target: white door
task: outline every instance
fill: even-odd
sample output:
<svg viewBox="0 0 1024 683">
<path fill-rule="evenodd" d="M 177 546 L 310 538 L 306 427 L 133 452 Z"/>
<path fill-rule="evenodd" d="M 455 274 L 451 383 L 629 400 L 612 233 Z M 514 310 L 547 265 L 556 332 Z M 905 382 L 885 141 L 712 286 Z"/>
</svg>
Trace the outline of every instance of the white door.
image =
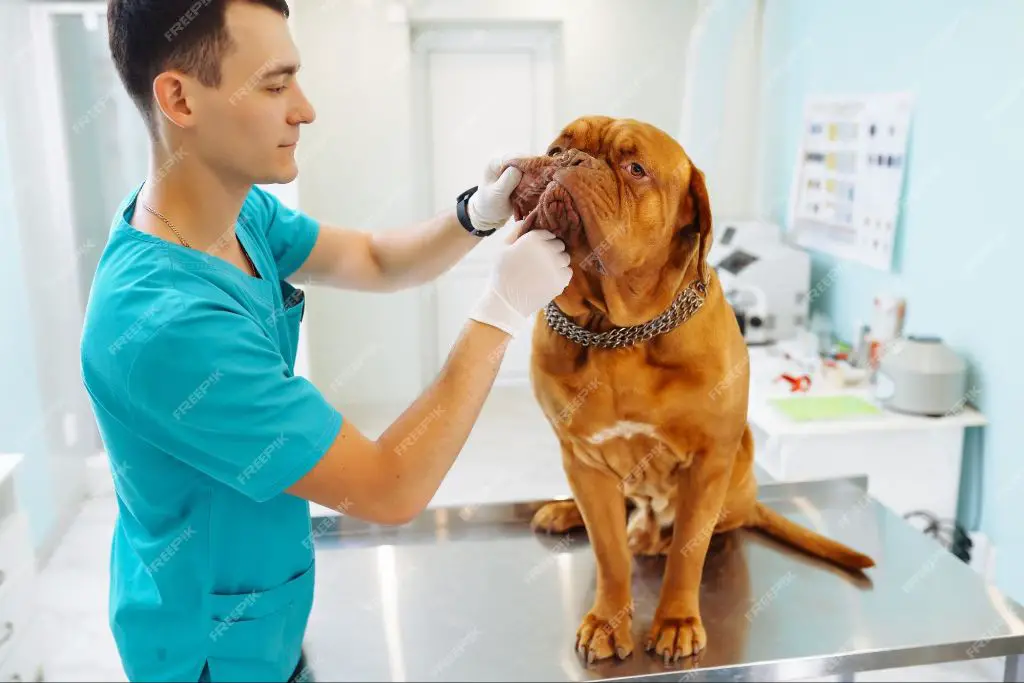
<svg viewBox="0 0 1024 683">
<path fill-rule="evenodd" d="M 431 214 L 453 207 L 456 196 L 468 187 L 479 184 L 484 167 L 492 156 L 510 153 L 528 155 L 541 154 L 555 133 L 554 104 L 555 63 L 553 46 L 558 34 L 548 30 L 482 30 L 469 27 L 462 29 L 432 29 L 416 37 L 414 52 L 420 100 L 423 104 L 425 127 L 421 150 L 429 177 Z M 462 261 L 425 291 L 427 338 L 435 341 L 433 350 L 425 359 L 427 380 L 435 376 L 448 355 L 474 304 L 486 288 L 499 243 L 507 234 L 508 226 L 484 240 Z M 528 379 L 530 332 L 529 326 L 508 348 L 496 385 L 525 383 Z"/>
</svg>

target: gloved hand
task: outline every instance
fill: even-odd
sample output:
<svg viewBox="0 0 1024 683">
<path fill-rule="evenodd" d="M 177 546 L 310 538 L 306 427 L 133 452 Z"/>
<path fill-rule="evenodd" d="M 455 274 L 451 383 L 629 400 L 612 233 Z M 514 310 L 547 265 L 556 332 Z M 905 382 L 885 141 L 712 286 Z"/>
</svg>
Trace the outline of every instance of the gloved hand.
<svg viewBox="0 0 1024 683">
<path fill-rule="evenodd" d="M 472 310 L 470 318 L 503 330 L 513 337 L 525 327 L 531 316 L 547 304 L 565 289 L 572 277 L 569 256 L 566 252 L 564 243 L 549 231 L 536 229 L 520 236 L 525 219 L 514 223 L 498 257 L 487 288 Z"/>
<path fill-rule="evenodd" d="M 510 155 L 505 157 L 497 157 L 490 160 L 485 168 L 483 178 L 476 191 L 468 200 L 467 211 L 471 222 L 477 230 L 487 230 L 501 228 L 514 213 L 510 198 L 511 193 L 522 179 L 522 172 L 512 167 L 507 168 L 499 177 L 499 170 L 503 164 L 514 156 Z"/>
</svg>

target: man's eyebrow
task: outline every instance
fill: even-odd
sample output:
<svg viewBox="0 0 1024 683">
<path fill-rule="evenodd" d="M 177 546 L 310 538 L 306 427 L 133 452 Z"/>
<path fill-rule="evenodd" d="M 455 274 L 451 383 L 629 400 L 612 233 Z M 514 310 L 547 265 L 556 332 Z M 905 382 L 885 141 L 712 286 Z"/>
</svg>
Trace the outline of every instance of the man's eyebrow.
<svg viewBox="0 0 1024 683">
<path fill-rule="evenodd" d="M 298 64 L 284 64 L 268 70 L 263 73 L 262 78 L 270 78 L 282 75 L 295 75 L 302 66 Z"/>
</svg>

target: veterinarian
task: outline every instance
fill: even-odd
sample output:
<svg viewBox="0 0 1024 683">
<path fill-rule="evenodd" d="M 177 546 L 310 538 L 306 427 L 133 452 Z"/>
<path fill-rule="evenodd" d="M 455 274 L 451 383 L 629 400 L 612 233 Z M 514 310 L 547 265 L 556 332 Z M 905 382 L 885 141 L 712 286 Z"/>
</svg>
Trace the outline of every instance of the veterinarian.
<svg viewBox="0 0 1024 683">
<path fill-rule="evenodd" d="M 111 0 L 108 9 L 110 51 L 124 87 L 138 107 L 152 137 L 149 173 L 119 205 L 92 286 L 81 343 L 82 374 L 112 466 L 119 510 L 111 547 L 110 624 L 128 678 L 148 681 L 311 680 L 300 655 L 314 588 L 314 556 L 308 500 L 381 525 L 404 523 L 425 509 L 463 446 L 499 369 L 507 344 L 533 314 L 565 288 L 571 276 L 563 243 L 544 230 L 519 235 L 514 224 L 487 285 L 434 383 L 377 439 L 369 438 L 337 411 L 311 382 L 292 374 L 305 296 L 290 280 L 366 291 L 391 292 L 433 281 L 511 218 L 510 194 L 520 180 L 519 172 L 491 163 L 474 193 L 467 190 L 447 211 L 413 226 L 381 234 L 327 225 L 283 205 L 256 184 L 288 183 L 297 176 L 295 155 L 301 127 L 316 117 L 298 82 L 299 56 L 288 31 L 286 0 Z M 338 159 L 338 177 L 360 172 L 360 158 Z"/>
</svg>

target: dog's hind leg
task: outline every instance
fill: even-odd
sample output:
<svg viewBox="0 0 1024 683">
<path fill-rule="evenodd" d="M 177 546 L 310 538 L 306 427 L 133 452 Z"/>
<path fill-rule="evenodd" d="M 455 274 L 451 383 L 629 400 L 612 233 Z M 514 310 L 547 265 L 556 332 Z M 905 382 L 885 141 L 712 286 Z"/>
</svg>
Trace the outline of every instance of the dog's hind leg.
<svg viewBox="0 0 1024 683">
<path fill-rule="evenodd" d="M 671 542 L 672 535 L 671 524 L 666 528 L 662 523 L 649 498 L 634 498 L 635 508 L 630 514 L 627 529 L 627 536 L 630 550 L 633 555 L 644 555 L 653 556 L 666 554 Z"/>
<path fill-rule="evenodd" d="M 571 530 L 584 527 L 584 521 L 576 502 L 572 500 L 548 502 L 536 512 L 531 521 L 531 528 L 535 531 L 544 531 L 548 533 L 564 533 Z"/>
</svg>

